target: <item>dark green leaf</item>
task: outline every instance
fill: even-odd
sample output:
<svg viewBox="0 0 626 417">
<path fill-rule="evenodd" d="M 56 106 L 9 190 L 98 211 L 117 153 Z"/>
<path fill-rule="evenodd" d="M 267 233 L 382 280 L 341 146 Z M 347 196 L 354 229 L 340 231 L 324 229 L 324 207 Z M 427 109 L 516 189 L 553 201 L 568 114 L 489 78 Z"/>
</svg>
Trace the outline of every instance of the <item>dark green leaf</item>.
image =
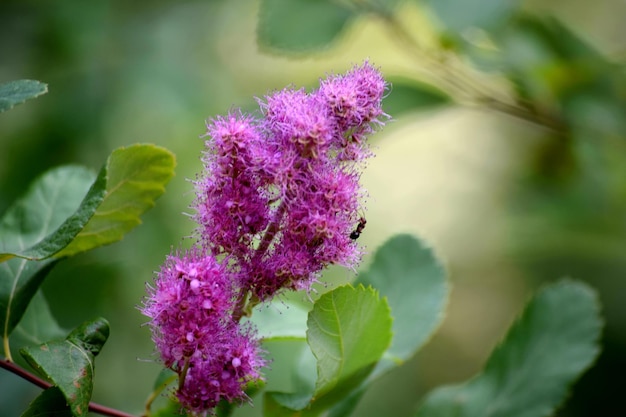
<svg viewBox="0 0 626 417">
<path fill-rule="evenodd" d="M 36 292 L 19 324 L 13 331 L 11 335 L 11 345 L 18 348 L 26 346 L 33 346 L 41 344 L 49 340 L 62 338 L 68 332 L 61 328 L 53 317 L 43 293 L 40 290 Z"/>
<path fill-rule="evenodd" d="M 73 417 L 72 411 L 68 405 L 66 400 L 62 393 L 58 387 L 52 387 L 45 390 L 32 402 L 21 416 L 22 417 Z"/>
<path fill-rule="evenodd" d="M 70 333 L 65 340 L 51 341 L 36 347 L 25 347 L 19 351 L 22 355 L 34 369 L 50 382 L 59 387 L 75 416 L 86 416 L 93 389 L 93 381 L 95 366 L 94 359 L 101 349 L 109 334 L 109 325 L 105 319 L 100 318 L 83 324 Z"/>
<path fill-rule="evenodd" d="M 263 46 L 275 50 L 287 52 L 297 52 L 301 53 L 313 50 L 320 50 L 336 39 L 352 16 L 351 12 L 339 3 L 331 0 L 261 0 L 257 32 L 258 42 Z"/>
<path fill-rule="evenodd" d="M 0 222 L 0 252 L 7 252 L 8 247 L 21 250 L 34 244 L 61 226 L 66 218 L 77 210 L 94 177 L 91 172 L 82 167 L 66 166 L 49 171 L 37 179 L 31 186 L 25 196 L 8 209 Z M 14 258 L 0 264 L 0 322 L 3 338 L 7 338 L 21 318 L 28 304 L 43 280 L 55 263 L 52 259 L 35 262 L 24 259 Z"/>
<path fill-rule="evenodd" d="M 493 352 L 481 374 L 464 384 L 440 388 L 430 393 L 416 415 L 420 417 L 454 416 L 461 417 L 540 417 L 550 415 L 566 396 L 568 387 L 590 366 L 599 353 L 598 343 L 602 325 L 597 297 L 591 288 L 583 284 L 570 281 L 562 281 L 545 288 L 530 301 L 521 317 L 510 329 L 505 339 Z"/>
<path fill-rule="evenodd" d="M 44 94 L 48 91 L 47 84 L 45 84 L 35 80 L 18 80 L 0 84 L 0 113 L 10 109 L 16 105 L 38 96 Z"/>
<path fill-rule="evenodd" d="M 456 0 L 427 0 L 427 4 L 434 12 L 450 33 L 460 34 L 469 28 L 477 27 L 488 30 L 496 27 L 505 25 L 509 17 L 513 15 L 519 4 L 519 0 L 467 0 L 460 2 Z"/>
<path fill-rule="evenodd" d="M 37 246 L 55 231 L 63 229 L 67 219 L 80 208 L 81 203 L 95 178 L 92 172 L 83 167 L 77 166 L 64 166 L 48 171 L 33 182 L 25 195 L 8 209 L 0 221 L 0 260 L 10 259 L 18 253 L 32 251 L 31 247 Z"/>
<path fill-rule="evenodd" d="M 451 102 L 451 98 L 443 92 L 430 85 L 405 78 L 392 78 L 390 80 L 392 87 L 391 93 L 385 99 L 383 105 L 386 113 L 396 117 L 400 114 L 408 111 L 427 110 L 440 107 Z"/>
<path fill-rule="evenodd" d="M 21 319 L 30 301 L 49 272 L 56 263 L 54 260 L 34 261 L 28 261 L 24 259 L 16 258 L 0 264 L 0 324 L 3 339 L 7 339 L 15 327 Z"/>
</svg>

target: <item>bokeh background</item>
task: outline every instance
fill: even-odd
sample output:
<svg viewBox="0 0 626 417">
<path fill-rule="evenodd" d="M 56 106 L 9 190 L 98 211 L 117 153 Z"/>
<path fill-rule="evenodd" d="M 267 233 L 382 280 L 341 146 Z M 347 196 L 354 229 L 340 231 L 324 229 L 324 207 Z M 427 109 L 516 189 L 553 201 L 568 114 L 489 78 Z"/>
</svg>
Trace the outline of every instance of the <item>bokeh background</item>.
<svg viewBox="0 0 626 417">
<path fill-rule="evenodd" d="M 139 415 L 160 367 L 154 360 L 149 332 L 138 309 L 145 286 L 173 246 L 177 248 L 194 227 L 185 214 L 193 197 L 190 181 L 199 172 L 205 119 L 237 107 L 254 109 L 256 97 L 289 84 L 313 87 L 324 73 L 341 72 L 368 58 L 387 76 L 414 76 L 414 62 L 376 19 L 365 16 L 352 22 L 339 39 L 323 51 L 291 57 L 260 49 L 256 40 L 258 0 L 155 1 L 3 0 L 0 4 L 0 82 L 26 78 L 48 82 L 50 93 L 0 115 L 0 213 L 18 196 L 36 176 L 55 165 L 76 163 L 99 169 L 114 148 L 138 142 L 151 142 L 168 148 L 177 155 L 176 175 L 155 207 L 143 217 L 143 224 L 118 243 L 60 262 L 43 286 L 56 319 L 68 329 L 99 315 L 111 321 L 111 336 L 98 359 L 94 401 Z M 411 415 L 425 392 L 438 385 L 463 381 L 475 374 L 534 289 L 546 282 L 566 276 L 586 281 L 599 290 L 607 323 L 603 339 L 604 350 L 596 365 L 577 384 L 559 416 L 626 415 L 621 393 L 626 373 L 626 241 L 624 211 L 589 210 L 584 226 L 555 227 L 553 219 L 568 215 L 570 207 L 563 199 L 552 201 L 545 195 L 558 194 L 571 183 L 546 168 L 563 165 L 568 156 L 541 127 L 482 108 L 448 105 L 423 111 L 403 112 L 372 138 L 377 157 L 370 161 L 362 179 L 370 194 L 366 214 L 368 224 L 361 238 L 369 253 L 395 233 L 410 232 L 428 241 L 446 264 L 453 287 L 445 322 L 425 348 L 414 359 L 378 382 L 362 401 L 355 416 Z M 626 3 L 619 0 L 564 0 L 548 2 L 522 1 L 519 6 L 533 14 L 556 16 L 603 55 L 623 58 L 626 50 Z M 0 372 L 0 416 L 18 416 L 39 390 L 5 372 Z M 415 30 L 429 31 L 433 18 L 415 3 L 400 5 L 403 20 Z M 334 270 L 327 277 L 336 284 L 355 278 L 350 271 Z M 608 174 L 619 190 L 624 190 L 626 179 L 617 172 Z M 237 415 L 260 415 L 261 406 L 238 409 Z M 582 197 L 592 209 L 599 204 L 596 192 Z M 470 6 L 458 0 L 459 10 Z"/>
</svg>

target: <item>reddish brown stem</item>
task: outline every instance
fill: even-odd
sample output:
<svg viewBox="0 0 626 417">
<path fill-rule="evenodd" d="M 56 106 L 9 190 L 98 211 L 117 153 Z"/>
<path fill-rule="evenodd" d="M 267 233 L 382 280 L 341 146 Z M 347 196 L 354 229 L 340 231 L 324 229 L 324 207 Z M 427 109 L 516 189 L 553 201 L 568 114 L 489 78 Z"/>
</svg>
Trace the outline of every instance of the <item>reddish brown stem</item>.
<svg viewBox="0 0 626 417">
<path fill-rule="evenodd" d="M 0 360 L 0 368 L 3 368 L 41 388 L 46 389 L 50 388 L 52 384 L 34 375 L 13 363 L 13 362 L 6 360 Z M 119 410 L 110 408 L 90 401 L 89 410 L 95 413 L 112 417 L 137 417 Z"/>
</svg>

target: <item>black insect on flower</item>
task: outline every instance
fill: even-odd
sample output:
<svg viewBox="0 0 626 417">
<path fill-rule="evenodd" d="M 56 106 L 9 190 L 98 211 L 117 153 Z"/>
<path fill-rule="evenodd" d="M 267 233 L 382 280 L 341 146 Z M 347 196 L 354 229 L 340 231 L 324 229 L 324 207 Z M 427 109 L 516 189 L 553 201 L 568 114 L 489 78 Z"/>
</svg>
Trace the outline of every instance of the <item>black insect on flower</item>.
<svg viewBox="0 0 626 417">
<path fill-rule="evenodd" d="M 353 240 L 357 240 L 360 235 L 364 229 L 366 224 L 367 223 L 365 218 L 361 217 L 358 224 L 357 225 L 355 230 L 351 232 L 350 237 Z"/>
</svg>

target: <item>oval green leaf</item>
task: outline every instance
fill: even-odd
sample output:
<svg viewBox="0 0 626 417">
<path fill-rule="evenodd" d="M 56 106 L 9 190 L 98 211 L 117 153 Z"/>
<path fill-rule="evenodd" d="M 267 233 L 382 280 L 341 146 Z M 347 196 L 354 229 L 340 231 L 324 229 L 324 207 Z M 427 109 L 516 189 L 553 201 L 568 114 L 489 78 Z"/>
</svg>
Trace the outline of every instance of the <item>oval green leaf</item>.
<svg viewBox="0 0 626 417">
<path fill-rule="evenodd" d="M 587 285 L 570 281 L 562 281 L 544 288 L 527 306 L 521 318 L 512 326 L 503 342 L 492 353 L 482 373 L 465 384 L 439 388 L 428 395 L 416 416 L 421 417 L 457 416 L 462 417 L 540 417 L 551 415 L 554 410 L 565 398 L 569 386 L 593 363 L 600 351 L 598 344 L 602 325 L 599 303 L 595 292 Z"/>
<path fill-rule="evenodd" d="M 0 113 L 10 109 L 16 105 L 25 102 L 26 100 L 34 98 L 47 92 L 48 88 L 47 84 L 34 80 L 18 80 L 0 84 Z"/>
</svg>

